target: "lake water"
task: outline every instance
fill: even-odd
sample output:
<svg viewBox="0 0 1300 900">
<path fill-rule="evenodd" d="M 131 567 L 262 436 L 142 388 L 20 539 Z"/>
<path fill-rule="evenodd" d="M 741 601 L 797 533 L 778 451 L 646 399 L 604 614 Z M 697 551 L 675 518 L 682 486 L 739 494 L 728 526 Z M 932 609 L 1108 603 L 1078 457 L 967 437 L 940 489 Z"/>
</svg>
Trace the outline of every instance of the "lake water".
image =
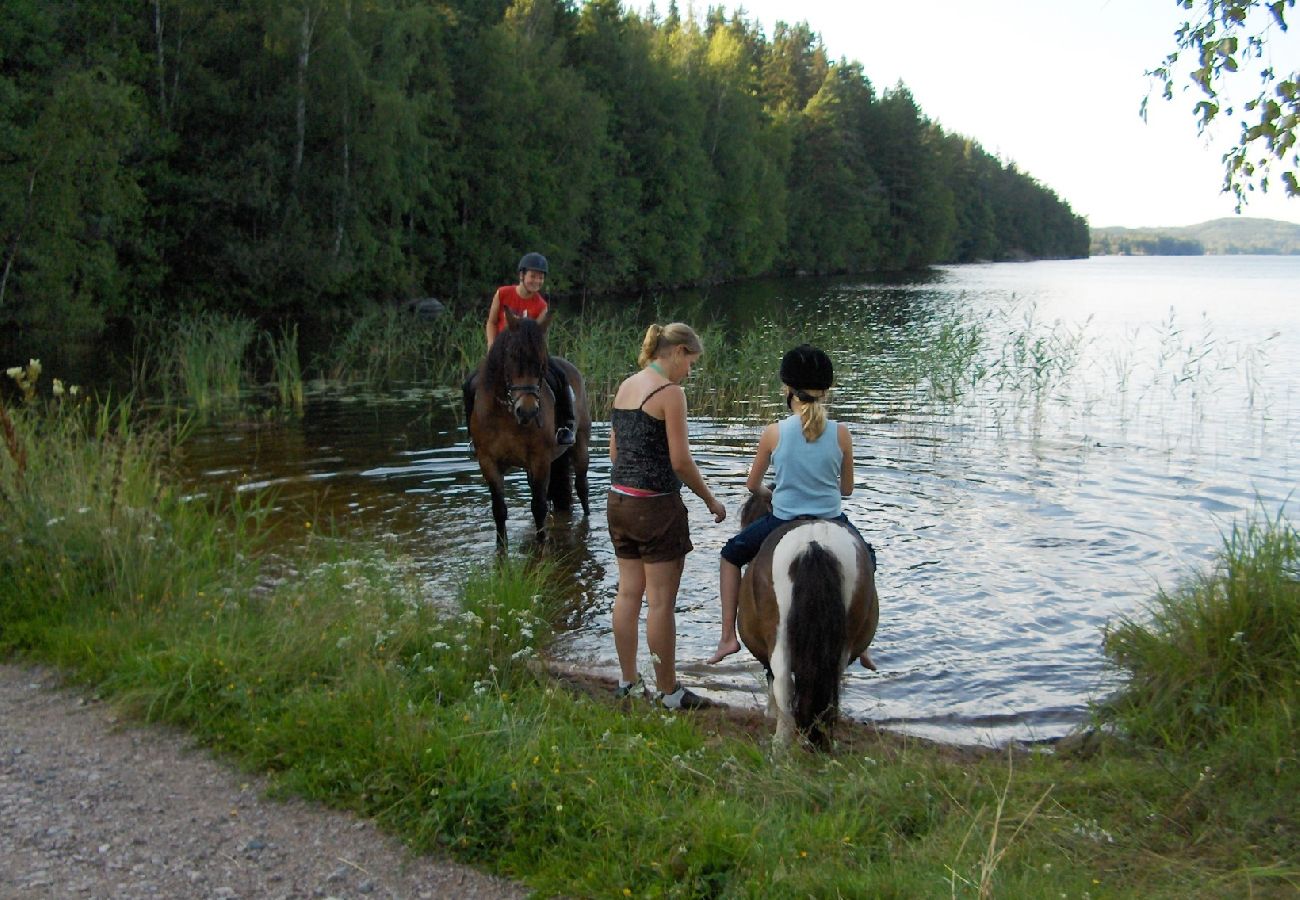
<svg viewBox="0 0 1300 900">
<path fill-rule="evenodd" d="M 833 411 L 854 433 L 858 487 L 845 509 L 878 551 L 881 619 L 872 654 L 880 671 L 849 670 L 842 699 L 845 715 L 956 744 L 1050 739 L 1082 721 L 1088 704 L 1114 686 L 1099 650 L 1104 626 L 1122 614 L 1138 615 L 1156 591 L 1208 566 L 1232 525 L 1284 508 L 1295 487 L 1300 434 L 1300 257 L 1113 258 L 938 268 L 930 277 L 896 285 L 863 280 L 769 282 L 715 291 L 708 302 L 742 320 L 779 308 L 807 321 L 812 336 L 828 321 L 878 334 L 878 350 L 865 358 L 839 352 Z M 267 429 L 201 431 L 188 447 L 185 476 L 199 492 L 236 484 L 248 492 L 275 486 L 284 534 L 311 517 L 375 539 L 392 557 L 421 571 L 432 596 L 446 594 L 469 566 L 491 560 L 494 538 L 485 487 L 466 446 L 456 392 L 413 390 L 372 397 L 313 392 L 302 421 Z M 696 550 L 688 557 L 678 603 L 679 667 L 685 682 L 710 697 L 739 705 L 763 705 L 762 672 L 744 650 L 716 668 L 702 664 L 717 639 L 717 552 L 735 528 L 747 468 L 762 422 L 780 413 L 775 396 L 747 420 L 691 419 L 691 441 L 698 463 L 732 517 L 716 527 L 700 502 L 686 492 Z M 592 516 L 555 522 L 551 538 L 575 609 L 556 650 L 564 660 L 613 676 L 617 671 L 609 620 L 617 570 L 604 525 L 608 424 L 598 422 L 593 436 Z M 515 475 L 510 483 L 512 553 L 529 553 L 526 485 Z M 970 338 L 963 353 L 946 350 L 954 335 Z"/>
</svg>

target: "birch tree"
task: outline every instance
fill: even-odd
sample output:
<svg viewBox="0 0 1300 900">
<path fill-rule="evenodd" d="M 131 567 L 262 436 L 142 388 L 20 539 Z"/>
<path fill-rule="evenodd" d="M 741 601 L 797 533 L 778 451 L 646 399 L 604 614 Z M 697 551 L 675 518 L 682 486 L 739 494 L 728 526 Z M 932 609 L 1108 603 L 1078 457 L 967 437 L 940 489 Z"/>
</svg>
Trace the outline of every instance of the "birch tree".
<svg viewBox="0 0 1300 900">
<path fill-rule="evenodd" d="M 1173 100 L 1176 93 L 1189 90 L 1199 98 L 1192 108 L 1202 132 L 1226 118 L 1237 126 L 1237 136 L 1224 155 L 1224 191 L 1235 195 L 1239 212 L 1257 186 L 1267 192 L 1275 173 L 1289 197 L 1300 196 L 1300 148 L 1297 144 L 1297 131 L 1300 126 L 1300 74 L 1295 57 L 1283 61 L 1270 53 L 1270 43 L 1288 30 L 1287 14 L 1294 10 L 1296 0 L 1174 0 L 1187 16 L 1174 34 L 1175 48 L 1149 75 L 1161 86 L 1164 100 Z M 1252 74 L 1258 83 L 1246 91 L 1242 100 L 1237 93 Z M 1143 100 L 1141 113 L 1145 116 L 1149 97 Z"/>
</svg>

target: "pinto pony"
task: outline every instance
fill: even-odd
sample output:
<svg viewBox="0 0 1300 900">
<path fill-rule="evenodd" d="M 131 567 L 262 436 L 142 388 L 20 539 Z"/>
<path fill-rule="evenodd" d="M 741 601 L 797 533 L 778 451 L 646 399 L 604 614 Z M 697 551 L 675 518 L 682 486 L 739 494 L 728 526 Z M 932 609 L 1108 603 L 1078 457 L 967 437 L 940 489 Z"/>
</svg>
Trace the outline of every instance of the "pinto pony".
<svg viewBox="0 0 1300 900">
<path fill-rule="evenodd" d="M 877 628 L 879 603 L 874 581 L 875 557 L 869 546 L 849 528 L 834 520 L 806 519 L 781 526 L 769 536 L 742 576 L 738 610 L 738 633 L 744 644 L 766 669 L 769 686 L 768 714 L 777 718 L 777 742 L 786 744 L 795 730 L 818 749 L 828 749 L 838 710 L 842 674 L 849 662 L 864 654 Z M 771 510 L 771 498 L 768 492 L 753 492 L 740 514 L 742 528 Z"/>
<path fill-rule="evenodd" d="M 546 378 L 550 358 L 546 340 L 547 322 L 519 316 L 506 308 L 507 328 L 498 334 L 475 377 L 475 398 L 468 428 L 482 475 L 489 486 L 498 547 L 506 547 L 504 475 L 515 467 L 525 470 L 531 492 L 531 510 L 539 538 L 544 538 L 546 517 L 550 508 L 565 512 L 571 509 L 575 489 L 585 515 L 589 514 L 588 476 L 591 421 L 585 385 L 579 370 L 566 360 L 557 357 L 554 362 L 564 370 L 574 395 L 575 443 L 569 447 L 556 443 L 555 396 Z"/>
</svg>

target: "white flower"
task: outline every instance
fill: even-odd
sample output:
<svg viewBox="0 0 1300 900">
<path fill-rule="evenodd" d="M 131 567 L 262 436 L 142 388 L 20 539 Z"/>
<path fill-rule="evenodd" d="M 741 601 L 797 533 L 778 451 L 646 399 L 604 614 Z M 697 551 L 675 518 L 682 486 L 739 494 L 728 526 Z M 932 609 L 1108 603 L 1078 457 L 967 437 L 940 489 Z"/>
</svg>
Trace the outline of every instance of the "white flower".
<svg viewBox="0 0 1300 900">
<path fill-rule="evenodd" d="M 54 378 L 52 384 L 52 392 L 54 397 L 61 397 L 65 393 L 63 382 L 58 378 Z"/>
</svg>

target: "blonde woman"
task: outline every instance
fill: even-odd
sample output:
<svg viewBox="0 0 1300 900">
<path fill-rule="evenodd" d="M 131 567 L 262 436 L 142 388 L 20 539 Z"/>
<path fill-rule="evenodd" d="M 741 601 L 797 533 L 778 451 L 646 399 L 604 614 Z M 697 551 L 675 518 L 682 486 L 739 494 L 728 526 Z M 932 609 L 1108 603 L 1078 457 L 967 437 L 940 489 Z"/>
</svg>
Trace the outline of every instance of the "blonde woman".
<svg viewBox="0 0 1300 900">
<path fill-rule="evenodd" d="M 726 508 L 712 495 L 691 455 L 688 441 L 686 397 L 681 385 L 704 350 L 696 332 L 681 322 L 664 326 L 649 326 L 638 359 L 640 370 L 623 381 L 616 392 L 611 415 L 610 457 L 612 462 L 611 487 L 608 496 L 608 527 L 618 563 L 619 581 L 613 614 L 613 630 L 621 674 L 616 696 L 624 698 L 640 690 L 636 661 L 640 612 L 643 600 L 647 603 L 646 640 L 653 661 L 659 704 L 672 709 L 695 709 L 710 704 L 678 683 L 675 670 L 675 604 L 686 554 L 692 550 L 686 509 L 679 491 L 683 484 L 702 499 L 717 523 L 725 520 Z"/>
<path fill-rule="evenodd" d="M 859 534 L 842 510 L 842 499 L 852 494 L 854 477 L 852 440 L 846 425 L 828 419 L 825 404 L 835 374 L 829 357 L 821 350 L 805 343 L 784 354 L 779 371 L 790 416 L 767 426 L 762 433 L 746 482 L 751 494 L 768 490 L 763 481 L 770 466 L 775 466 L 775 487 L 772 493 L 772 512 L 752 523 L 723 546 L 719 580 L 722 615 L 721 635 L 715 654 L 706 661 L 713 664 L 740 650 L 736 622 L 742 567 L 754 559 L 768 535 L 787 522 L 801 518 L 837 519 Z M 865 667 L 874 668 L 865 651 L 859 659 Z"/>
</svg>

